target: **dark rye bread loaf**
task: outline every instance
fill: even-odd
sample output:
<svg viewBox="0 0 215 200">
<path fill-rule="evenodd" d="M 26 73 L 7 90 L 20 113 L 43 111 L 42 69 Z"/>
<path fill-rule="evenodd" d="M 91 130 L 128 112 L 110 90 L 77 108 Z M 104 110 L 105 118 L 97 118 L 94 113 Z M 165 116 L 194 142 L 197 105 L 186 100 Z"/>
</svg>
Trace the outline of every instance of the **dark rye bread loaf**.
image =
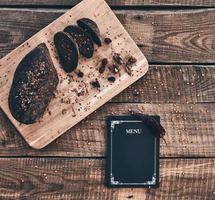
<svg viewBox="0 0 215 200">
<path fill-rule="evenodd" d="M 36 122 L 41 117 L 42 117 L 53 96 L 55 90 L 57 86 L 59 81 L 56 69 L 55 69 L 49 53 L 48 49 L 44 43 L 42 43 L 25 56 L 19 64 L 15 72 L 12 85 L 10 90 L 8 102 L 9 102 L 9 108 L 14 118 L 18 121 L 25 124 L 31 124 Z"/>
<path fill-rule="evenodd" d="M 78 26 L 79 26 L 85 30 L 86 32 L 90 34 L 94 42 L 99 46 L 101 46 L 100 31 L 96 23 L 97 22 L 95 22 L 92 20 L 88 18 L 82 18 L 78 20 L 77 21 Z"/>
<path fill-rule="evenodd" d="M 87 58 L 91 58 L 93 56 L 94 50 L 94 46 L 93 41 L 90 35 L 81 28 L 77 26 L 69 26 L 65 28 L 64 31 L 65 32 L 69 33 L 70 35 L 77 44 L 79 49 L 80 54 L 85 57 Z"/>
<path fill-rule="evenodd" d="M 62 32 L 57 32 L 54 36 L 54 42 L 58 55 L 60 63 L 65 72 L 69 73 L 73 71 L 77 68 L 78 64 L 78 58 L 79 54 L 78 47 L 76 43 L 68 33 Z"/>
</svg>

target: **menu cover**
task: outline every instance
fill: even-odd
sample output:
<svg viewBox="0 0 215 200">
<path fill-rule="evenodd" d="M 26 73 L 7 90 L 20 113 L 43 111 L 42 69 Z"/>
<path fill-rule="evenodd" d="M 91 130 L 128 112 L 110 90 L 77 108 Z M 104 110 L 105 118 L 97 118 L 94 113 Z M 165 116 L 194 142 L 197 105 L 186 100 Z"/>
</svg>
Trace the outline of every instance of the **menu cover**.
<svg viewBox="0 0 215 200">
<path fill-rule="evenodd" d="M 107 118 L 107 139 L 108 143 L 107 148 L 107 157 L 106 176 L 107 186 L 112 187 L 138 187 L 155 188 L 159 187 L 159 155 L 160 139 L 153 134 L 149 127 L 140 120 L 138 120 L 133 116 L 111 116 Z M 154 119 L 160 123 L 160 116 L 152 116 Z"/>
</svg>

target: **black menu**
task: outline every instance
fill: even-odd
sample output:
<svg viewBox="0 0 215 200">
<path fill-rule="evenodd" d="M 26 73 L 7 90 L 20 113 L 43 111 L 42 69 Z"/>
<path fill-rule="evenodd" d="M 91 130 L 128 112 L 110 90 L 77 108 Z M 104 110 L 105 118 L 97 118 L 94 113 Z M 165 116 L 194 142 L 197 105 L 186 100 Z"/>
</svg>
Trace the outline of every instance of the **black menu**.
<svg viewBox="0 0 215 200">
<path fill-rule="evenodd" d="M 149 127 L 141 121 L 132 116 L 111 116 L 107 118 L 107 138 L 108 142 L 107 149 L 107 158 L 106 177 L 107 185 L 110 187 L 141 187 L 154 188 L 159 187 L 159 150 L 160 142 L 159 138 L 154 135 L 151 131 Z M 160 116 L 152 116 L 159 122 L 160 122 Z"/>
</svg>

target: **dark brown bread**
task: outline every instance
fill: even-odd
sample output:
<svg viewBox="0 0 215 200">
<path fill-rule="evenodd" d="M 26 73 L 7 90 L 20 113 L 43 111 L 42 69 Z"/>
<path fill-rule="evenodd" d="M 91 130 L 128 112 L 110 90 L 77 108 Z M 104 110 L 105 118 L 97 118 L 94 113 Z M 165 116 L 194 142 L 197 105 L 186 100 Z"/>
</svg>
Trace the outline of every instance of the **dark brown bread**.
<svg viewBox="0 0 215 200">
<path fill-rule="evenodd" d="M 78 20 L 77 19 L 77 24 L 87 32 L 90 34 L 94 42 L 99 46 L 101 46 L 100 31 L 97 24 L 92 20 L 88 18 L 82 18 Z"/>
<path fill-rule="evenodd" d="M 31 124 L 36 122 L 44 113 L 53 96 L 53 94 L 57 86 L 59 81 L 56 70 L 51 59 L 48 49 L 44 43 L 39 45 L 24 57 L 18 66 L 15 72 L 13 81 L 9 95 L 9 108 L 14 118 L 18 121 L 25 124 Z"/>
<path fill-rule="evenodd" d="M 91 58 L 93 56 L 94 50 L 94 46 L 93 41 L 90 35 L 81 28 L 77 26 L 69 26 L 65 28 L 64 31 L 70 34 L 70 35 L 77 44 L 79 49 L 80 54 L 87 58 Z"/>
<path fill-rule="evenodd" d="M 65 72 L 69 73 L 73 71 L 77 68 L 78 64 L 78 59 L 79 53 L 77 44 L 75 42 L 69 34 L 64 32 L 59 32 L 54 35 L 54 43 L 57 50 L 57 51 L 61 65 Z"/>
</svg>

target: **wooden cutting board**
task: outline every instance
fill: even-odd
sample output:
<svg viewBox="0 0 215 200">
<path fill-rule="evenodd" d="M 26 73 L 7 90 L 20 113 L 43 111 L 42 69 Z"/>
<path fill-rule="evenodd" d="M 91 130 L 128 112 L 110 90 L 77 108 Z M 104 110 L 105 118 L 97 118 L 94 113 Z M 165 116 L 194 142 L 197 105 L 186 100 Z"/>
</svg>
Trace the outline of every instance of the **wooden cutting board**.
<svg viewBox="0 0 215 200">
<path fill-rule="evenodd" d="M 148 64 L 145 57 L 136 45 L 104 0 L 84 0 L 52 23 L 36 34 L 28 40 L 5 57 L 0 60 L 0 105 L 2 109 L 30 146 L 36 149 L 40 149 L 44 147 L 83 119 L 144 75 L 148 69 Z M 30 125 L 22 124 L 15 120 L 11 114 L 8 105 L 8 96 L 12 83 L 15 70 L 22 59 L 33 49 L 42 42 L 46 43 L 59 76 L 60 80 L 56 93 L 56 98 L 53 98 L 44 115 L 37 123 Z M 56 32 L 61 31 L 67 26 L 76 23 L 76 20 L 83 17 L 87 17 L 95 21 L 98 25 L 100 29 L 102 39 L 108 37 L 112 39 L 112 43 L 98 48 L 94 54 L 93 58 L 89 59 L 79 58 L 79 65 L 77 69 L 84 73 L 84 78 L 79 78 L 75 72 L 71 73 L 70 76 L 63 71 L 58 61 L 53 43 L 53 36 Z M 118 76 L 117 74 L 115 83 L 111 83 L 106 79 L 111 73 L 107 69 L 103 75 L 99 74 L 98 69 L 102 58 L 107 58 L 112 61 L 113 52 L 121 52 L 122 58 L 131 55 L 137 59 L 137 63 L 133 67 L 133 73 L 130 77 L 123 68 Z M 94 88 L 89 84 L 97 77 L 101 85 L 100 90 Z M 83 93 L 79 97 L 77 93 Z"/>
</svg>

